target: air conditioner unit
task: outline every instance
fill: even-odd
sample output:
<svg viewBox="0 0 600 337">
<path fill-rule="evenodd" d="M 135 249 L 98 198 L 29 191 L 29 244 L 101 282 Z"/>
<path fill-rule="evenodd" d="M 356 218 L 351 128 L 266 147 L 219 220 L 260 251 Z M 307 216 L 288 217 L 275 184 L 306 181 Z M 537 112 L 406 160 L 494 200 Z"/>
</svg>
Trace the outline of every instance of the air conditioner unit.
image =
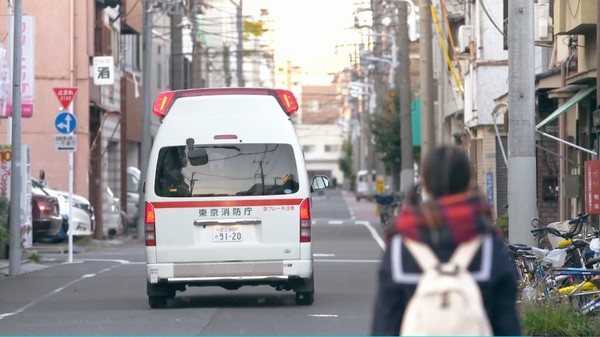
<svg viewBox="0 0 600 337">
<path fill-rule="evenodd" d="M 550 5 L 547 3 L 535 3 L 534 6 L 534 41 L 537 43 L 543 43 L 545 44 L 553 42 L 553 20 L 550 16 Z"/>
<path fill-rule="evenodd" d="M 458 51 L 459 53 L 463 53 L 468 52 L 469 45 L 473 40 L 473 26 L 471 25 L 461 25 L 458 30 L 458 46 L 459 50 Z"/>
</svg>

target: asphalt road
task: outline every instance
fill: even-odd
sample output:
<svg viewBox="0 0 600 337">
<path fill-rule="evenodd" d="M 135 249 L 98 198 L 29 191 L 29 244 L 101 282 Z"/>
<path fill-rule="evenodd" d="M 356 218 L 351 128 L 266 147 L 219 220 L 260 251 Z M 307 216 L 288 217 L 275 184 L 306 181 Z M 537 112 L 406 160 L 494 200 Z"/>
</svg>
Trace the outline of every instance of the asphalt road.
<svg viewBox="0 0 600 337">
<path fill-rule="evenodd" d="M 295 306 L 293 292 L 278 292 L 267 286 L 242 288 L 235 291 L 228 291 L 217 287 L 191 288 L 171 300 L 166 309 L 152 311 L 147 304 L 143 242 L 120 237 L 111 244 L 95 245 L 77 249 L 73 263 L 65 263 L 67 255 L 60 245 L 38 247 L 44 259 L 41 264 L 27 264 L 24 268 L 26 272 L 18 276 L 0 278 L 0 330 L 3 335 L 364 335 L 368 334 L 376 284 L 376 272 L 382 252 L 382 246 L 374 204 L 366 201 L 356 202 L 352 195 L 335 189 L 313 197 L 313 236 L 315 264 L 315 303 L 310 306 Z"/>
</svg>

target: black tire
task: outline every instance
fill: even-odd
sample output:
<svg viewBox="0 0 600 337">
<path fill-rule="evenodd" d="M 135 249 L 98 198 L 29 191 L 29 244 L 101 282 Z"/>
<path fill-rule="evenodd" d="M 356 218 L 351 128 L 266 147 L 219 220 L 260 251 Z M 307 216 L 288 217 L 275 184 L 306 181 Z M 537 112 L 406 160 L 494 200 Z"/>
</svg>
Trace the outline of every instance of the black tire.
<svg viewBox="0 0 600 337">
<path fill-rule="evenodd" d="M 295 303 L 298 305 L 312 305 L 314 301 L 314 292 L 296 292 L 295 297 Z"/>
<path fill-rule="evenodd" d="M 382 227 L 388 226 L 387 225 L 388 220 L 389 222 L 389 215 L 385 206 L 380 206 L 380 220 Z"/>
<path fill-rule="evenodd" d="M 167 296 L 149 296 L 148 299 L 149 306 L 153 309 L 158 309 L 165 308 L 167 304 Z"/>
</svg>

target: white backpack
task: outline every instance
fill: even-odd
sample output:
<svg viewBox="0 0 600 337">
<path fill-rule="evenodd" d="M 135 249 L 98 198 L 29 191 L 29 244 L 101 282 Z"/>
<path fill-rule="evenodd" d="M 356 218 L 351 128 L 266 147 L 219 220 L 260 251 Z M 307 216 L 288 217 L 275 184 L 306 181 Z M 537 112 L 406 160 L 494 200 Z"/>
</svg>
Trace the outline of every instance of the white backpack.
<svg viewBox="0 0 600 337">
<path fill-rule="evenodd" d="M 470 241 L 460 244 L 447 263 L 440 263 L 430 247 L 425 244 L 404 238 L 405 245 L 419 265 L 423 273 L 420 278 L 415 292 L 408 304 L 403 317 L 400 336 L 492 336 L 493 332 L 483 302 L 480 289 L 475 280 L 467 269 L 475 254 L 483 242 L 481 236 Z"/>
</svg>

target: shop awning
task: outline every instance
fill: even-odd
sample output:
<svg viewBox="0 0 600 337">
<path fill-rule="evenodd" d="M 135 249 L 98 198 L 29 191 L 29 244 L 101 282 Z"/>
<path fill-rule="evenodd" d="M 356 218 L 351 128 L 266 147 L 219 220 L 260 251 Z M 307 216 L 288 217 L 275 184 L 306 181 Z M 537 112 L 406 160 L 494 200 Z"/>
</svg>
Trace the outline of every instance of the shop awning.
<svg viewBox="0 0 600 337">
<path fill-rule="evenodd" d="M 553 121 L 576 104 L 582 100 L 596 90 L 596 86 L 592 86 L 581 90 L 576 94 L 568 100 L 542 121 L 536 125 L 536 130 L 538 130 L 542 127 Z"/>
</svg>

